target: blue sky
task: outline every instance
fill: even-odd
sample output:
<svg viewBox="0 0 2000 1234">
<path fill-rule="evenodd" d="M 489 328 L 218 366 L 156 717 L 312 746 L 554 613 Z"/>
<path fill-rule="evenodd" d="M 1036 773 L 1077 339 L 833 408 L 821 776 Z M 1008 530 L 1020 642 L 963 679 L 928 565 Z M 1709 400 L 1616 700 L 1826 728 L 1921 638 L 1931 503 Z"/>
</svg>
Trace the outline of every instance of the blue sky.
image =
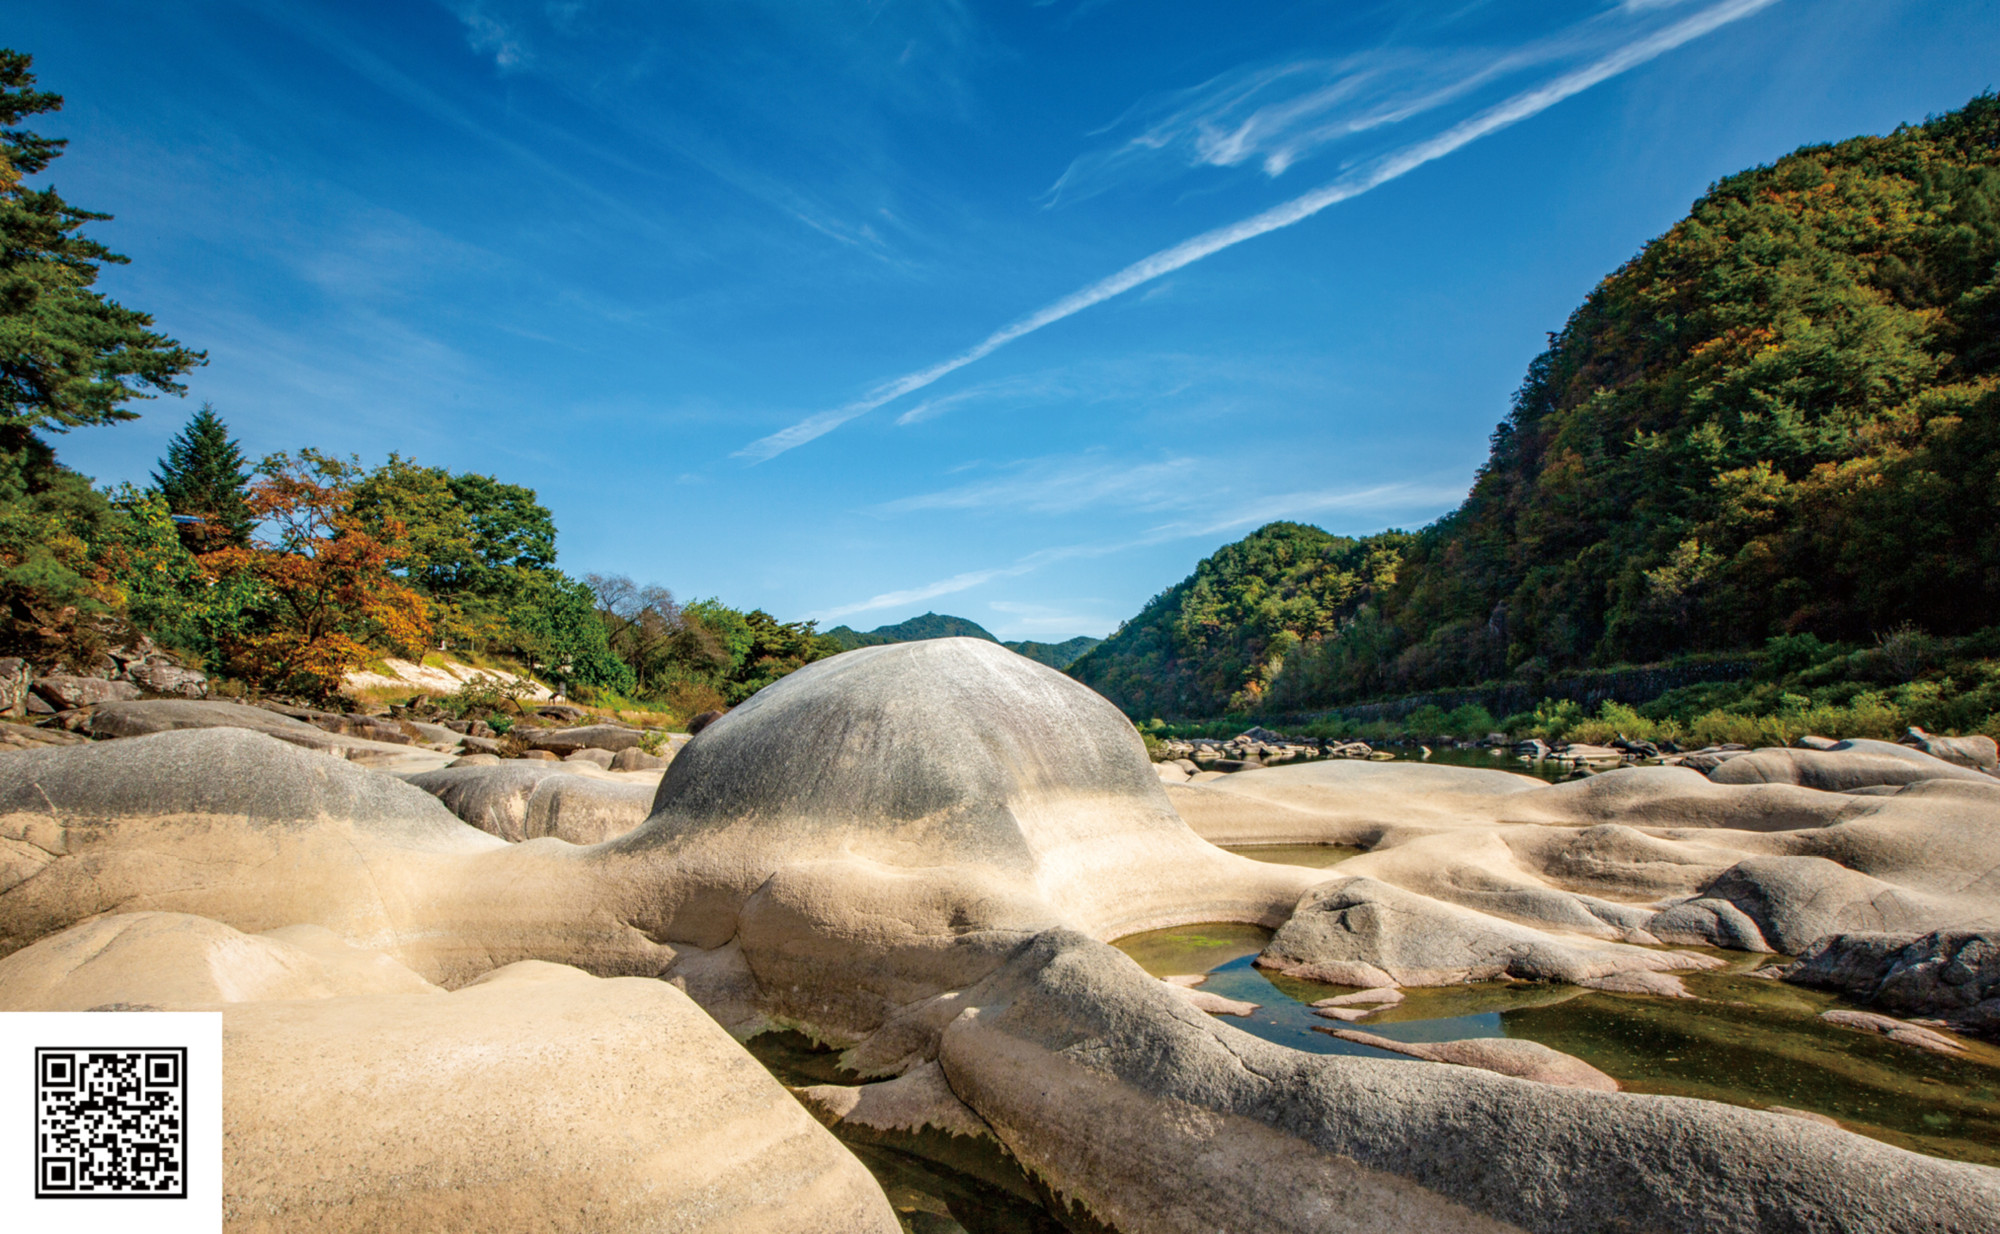
<svg viewBox="0 0 2000 1234">
<path fill-rule="evenodd" d="M 933 609 L 973 618 L 1007 639 L 1104 635 L 1215 548 L 1279 517 L 1351 534 L 1425 523 L 1458 503 L 1528 362 L 1590 287 L 1677 219 L 1712 180 L 1809 143 L 1891 130 L 2000 84 L 2000 13 L 1983 0 L 1675 0 L 1262 4 L 1101 0 L 737 0 L 662 4 L 564 0 L 257 4 L 65 2 L 12 8 L 3 36 L 69 104 L 38 127 L 72 143 L 49 177 L 73 202 L 118 216 L 92 233 L 131 257 L 103 286 L 211 359 L 181 400 L 141 403 L 142 420 L 60 438 L 59 456 L 102 482 L 143 480 L 186 415 L 211 400 L 252 455 L 312 445 L 378 462 L 390 452 L 533 486 L 558 517 L 562 565 L 863 629 Z"/>
</svg>

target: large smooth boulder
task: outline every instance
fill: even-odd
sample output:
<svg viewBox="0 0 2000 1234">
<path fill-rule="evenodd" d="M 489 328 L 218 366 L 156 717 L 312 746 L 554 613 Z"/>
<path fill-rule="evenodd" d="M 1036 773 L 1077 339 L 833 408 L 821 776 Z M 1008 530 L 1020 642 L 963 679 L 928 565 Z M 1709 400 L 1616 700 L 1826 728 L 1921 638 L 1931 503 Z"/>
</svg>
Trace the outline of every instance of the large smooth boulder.
<svg viewBox="0 0 2000 1234">
<path fill-rule="evenodd" d="M 407 782 L 432 794 L 466 823 L 513 843 L 548 836 L 579 845 L 595 844 L 634 830 L 649 816 L 657 785 L 649 780 L 634 782 L 578 774 L 574 764 L 521 760 L 454 766 L 403 777 Z"/>
<path fill-rule="evenodd" d="M 550 839 L 512 845 L 464 825 L 432 796 L 395 778 L 234 727 L 174 731 L 87 746 L 15 753 L 0 760 L 0 955 L 103 913 L 150 911 L 191 913 L 253 934 L 299 924 L 321 925 L 356 945 L 387 952 L 435 983 L 454 984 L 512 959 L 567 958 L 606 973 L 658 975 L 675 954 L 633 927 L 624 901 L 642 892 L 616 884 L 575 856 L 583 851 Z"/>
<path fill-rule="evenodd" d="M 1440 986 L 1502 977 L 1671 992 L 1679 989 L 1677 981 L 1660 979 L 1670 971 L 1717 967 L 1721 962 L 1705 956 L 1650 949 L 1529 927 L 1426 897 L 1369 877 L 1338 878 L 1310 891 L 1259 956 L 1258 964 L 1298 978 L 1351 986 Z"/>
<path fill-rule="evenodd" d="M 671 852 L 683 868 L 702 872 L 746 900 L 776 871 L 853 863 L 857 873 L 965 869 L 975 880 L 995 880 L 1082 929 L 1108 936 L 1193 920 L 1278 920 L 1316 875 L 1224 854 L 1192 833 L 1167 801 L 1136 730 L 1108 701 L 1072 679 L 984 640 L 954 638 L 864 648 L 815 663 L 777 682 L 707 727 L 674 758 L 661 782 L 651 819 L 615 845 L 625 853 Z M 700 932 L 728 938 L 735 923 L 717 920 Z"/>
<path fill-rule="evenodd" d="M 574 775 L 557 775 L 541 780 L 526 802 L 522 829 L 528 838 L 548 836 L 579 845 L 593 845 L 629 833 L 642 824 L 650 814 L 657 788 L 652 782 L 631 782 Z"/>
<path fill-rule="evenodd" d="M 752 1234 L 897 1234 L 897 1218 L 871 1175 L 726 1033 L 678 990 L 657 980 L 594 978 L 573 968 L 528 961 L 498 970 L 451 994 L 360 997 L 237 1005 L 224 1010 L 224 1220 L 232 1231 L 450 1230 L 619 1232 L 681 1229 Z"/>
<path fill-rule="evenodd" d="M 531 760 L 506 760 L 496 765 L 452 766 L 402 777 L 411 785 L 435 796 L 447 809 L 469 825 L 514 843 L 531 837 L 527 829 L 527 802 L 542 782 L 551 777 L 569 775 L 568 769 L 554 763 Z"/>
<path fill-rule="evenodd" d="M 1838 792 L 1878 786 L 1899 786 L 1932 779 L 1969 779 L 1996 782 L 1972 767 L 1961 766 L 1908 746 L 1868 739 L 1856 739 L 1839 742 L 1823 750 L 1773 747 L 1759 750 L 1719 765 L 1710 775 L 1717 784 L 1793 784 L 1813 789 Z"/>
</svg>

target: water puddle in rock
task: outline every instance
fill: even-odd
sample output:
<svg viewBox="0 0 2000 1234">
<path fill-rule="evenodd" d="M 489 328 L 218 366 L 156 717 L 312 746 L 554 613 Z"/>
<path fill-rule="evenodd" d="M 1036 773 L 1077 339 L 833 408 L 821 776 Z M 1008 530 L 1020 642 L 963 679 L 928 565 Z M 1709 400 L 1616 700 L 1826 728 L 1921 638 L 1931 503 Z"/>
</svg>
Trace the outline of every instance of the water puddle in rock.
<svg viewBox="0 0 2000 1234">
<path fill-rule="evenodd" d="M 1226 851 L 1259 861 L 1315 868 L 1329 867 L 1368 851 L 1361 847 L 1333 844 L 1274 844 L 1259 845 L 1223 846 Z"/>
<path fill-rule="evenodd" d="M 882 1131 L 839 1123 L 830 1130 L 876 1176 L 907 1234 L 1117 1234 L 1109 1227 L 1055 1197 L 990 1137 L 953 1136 L 931 1127 L 918 1132 Z M 822 1084 L 858 1085 L 866 1081 L 838 1067 L 839 1052 L 793 1031 L 764 1033 L 743 1044 L 782 1083 L 793 1089 Z"/>
<path fill-rule="evenodd" d="M 1345 1026 L 1402 1041 L 1440 1041 L 1484 1037 L 1520 1037 L 1574 1055 L 1617 1079 L 1627 1091 L 1692 1097 L 1759 1109 L 1781 1106 L 1827 1116 L 1853 1131 L 1902 1147 L 1942 1157 L 2000 1166 L 2000 1048 L 1970 1040 L 1965 1058 L 1933 1054 L 1818 1020 L 1819 1012 L 1844 1004 L 1834 996 L 1744 974 L 1771 957 L 1715 951 L 1730 967 L 1683 978 L 1694 1000 L 1603 993 L 1559 984 L 1497 983 L 1406 990 L 1404 1003 L 1347 1026 L 1312 1014 L 1309 1003 L 1347 990 L 1265 974 L 1252 963 L 1271 931 L 1243 924 L 1203 924 L 1130 936 L 1115 943 L 1154 976 L 1209 973 L 1201 990 L 1259 1005 L 1251 1017 L 1218 1017 L 1222 1022 L 1274 1043 L 1314 1053 L 1385 1058 L 1433 1066 L 1314 1030 Z"/>
</svg>

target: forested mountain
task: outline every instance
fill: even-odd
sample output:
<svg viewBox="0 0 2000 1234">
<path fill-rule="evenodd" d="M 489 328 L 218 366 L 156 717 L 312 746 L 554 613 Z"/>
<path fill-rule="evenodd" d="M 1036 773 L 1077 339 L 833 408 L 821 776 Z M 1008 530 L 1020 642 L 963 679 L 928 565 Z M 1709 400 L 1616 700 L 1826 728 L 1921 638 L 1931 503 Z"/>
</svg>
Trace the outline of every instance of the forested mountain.
<svg viewBox="0 0 2000 1234">
<path fill-rule="evenodd" d="M 920 616 L 892 625 L 885 625 L 865 633 L 843 625 L 826 631 L 823 636 L 837 641 L 845 651 L 859 647 L 949 637 L 971 637 L 1001 643 L 994 635 L 970 619 L 928 612 Z M 1061 643 L 1053 644 L 1030 641 L 1006 642 L 1001 644 L 1016 653 L 1058 669 L 1064 669 L 1103 640 L 1081 635 Z"/>
<path fill-rule="evenodd" d="M 986 629 L 969 619 L 928 612 L 917 617 L 892 625 L 885 625 L 868 632 L 856 631 L 845 625 L 826 631 L 825 636 L 840 642 L 845 650 L 866 646 L 949 637 L 972 637 L 994 642 L 1000 641 Z"/>
<path fill-rule="evenodd" d="M 1994 623 L 2000 597 L 2000 104 L 1991 94 L 1924 124 L 1799 152 L 1716 183 L 1683 220 L 1598 286 L 1531 365 L 1464 505 L 1420 532 L 1349 541 L 1278 523 L 1216 553 L 1070 670 L 1134 712 L 1186 715 L 1310 707 L 1573 667 L 1757 647 L 1779 633 L 1861 642 L 1905 625 L 1948 636 Z"/>
</svg>

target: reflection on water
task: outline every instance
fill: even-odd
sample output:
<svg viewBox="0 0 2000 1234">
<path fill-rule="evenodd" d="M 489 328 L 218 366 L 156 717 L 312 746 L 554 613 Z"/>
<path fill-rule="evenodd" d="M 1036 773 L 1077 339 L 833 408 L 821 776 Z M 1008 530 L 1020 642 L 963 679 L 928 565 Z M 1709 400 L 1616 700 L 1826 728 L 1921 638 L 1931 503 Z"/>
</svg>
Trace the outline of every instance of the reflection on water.
<svg viewBox="0 0 2000 1234">
<path fill-rule="evenodd" d="M 1406 990 L 1404 1003 L 1357 1021 L 1352 1027 L 1401 1041 L 1435 1041 L 1504 1036 L 1532 1040 L 1578 1057 L 1617 1079 L 1629 1091 L 1694 1097 L 1754 1108 L 1781 1106 L 1823 1114 L 1852 1130 L 1918 1152 L 2000 1166 L 2000 1049 L 1968 1039 L 1966 1058 L 1943 1057 L 1820 1021 L 1819 1012 L 1842 1003 L 1833 996 L 1744 975 L 1769 957 L 1711 950 L 1729 961 L 1729 968 L 1685 977 L 1693 1000 L 1612 994 L 1557 984 L 1502 982 Z M 1313 1015 L 1308 1004 L 1346 989 L 1268 975 L 1252 965 L 1269 931 L 1250 925 L 1203 924 L 1133 936 L 1116 943 L 1155 976 L 1209 972 L 1203 990 L 1260 1005 L 1250 1018 L 1220 1017 L 1222 1022 L 1269 1041 L 1308 1052 L 1400 1059 L 1413 1065 L 1428 1065 L 1314 1031 L 1343 1025 Z"/>
</svg>

